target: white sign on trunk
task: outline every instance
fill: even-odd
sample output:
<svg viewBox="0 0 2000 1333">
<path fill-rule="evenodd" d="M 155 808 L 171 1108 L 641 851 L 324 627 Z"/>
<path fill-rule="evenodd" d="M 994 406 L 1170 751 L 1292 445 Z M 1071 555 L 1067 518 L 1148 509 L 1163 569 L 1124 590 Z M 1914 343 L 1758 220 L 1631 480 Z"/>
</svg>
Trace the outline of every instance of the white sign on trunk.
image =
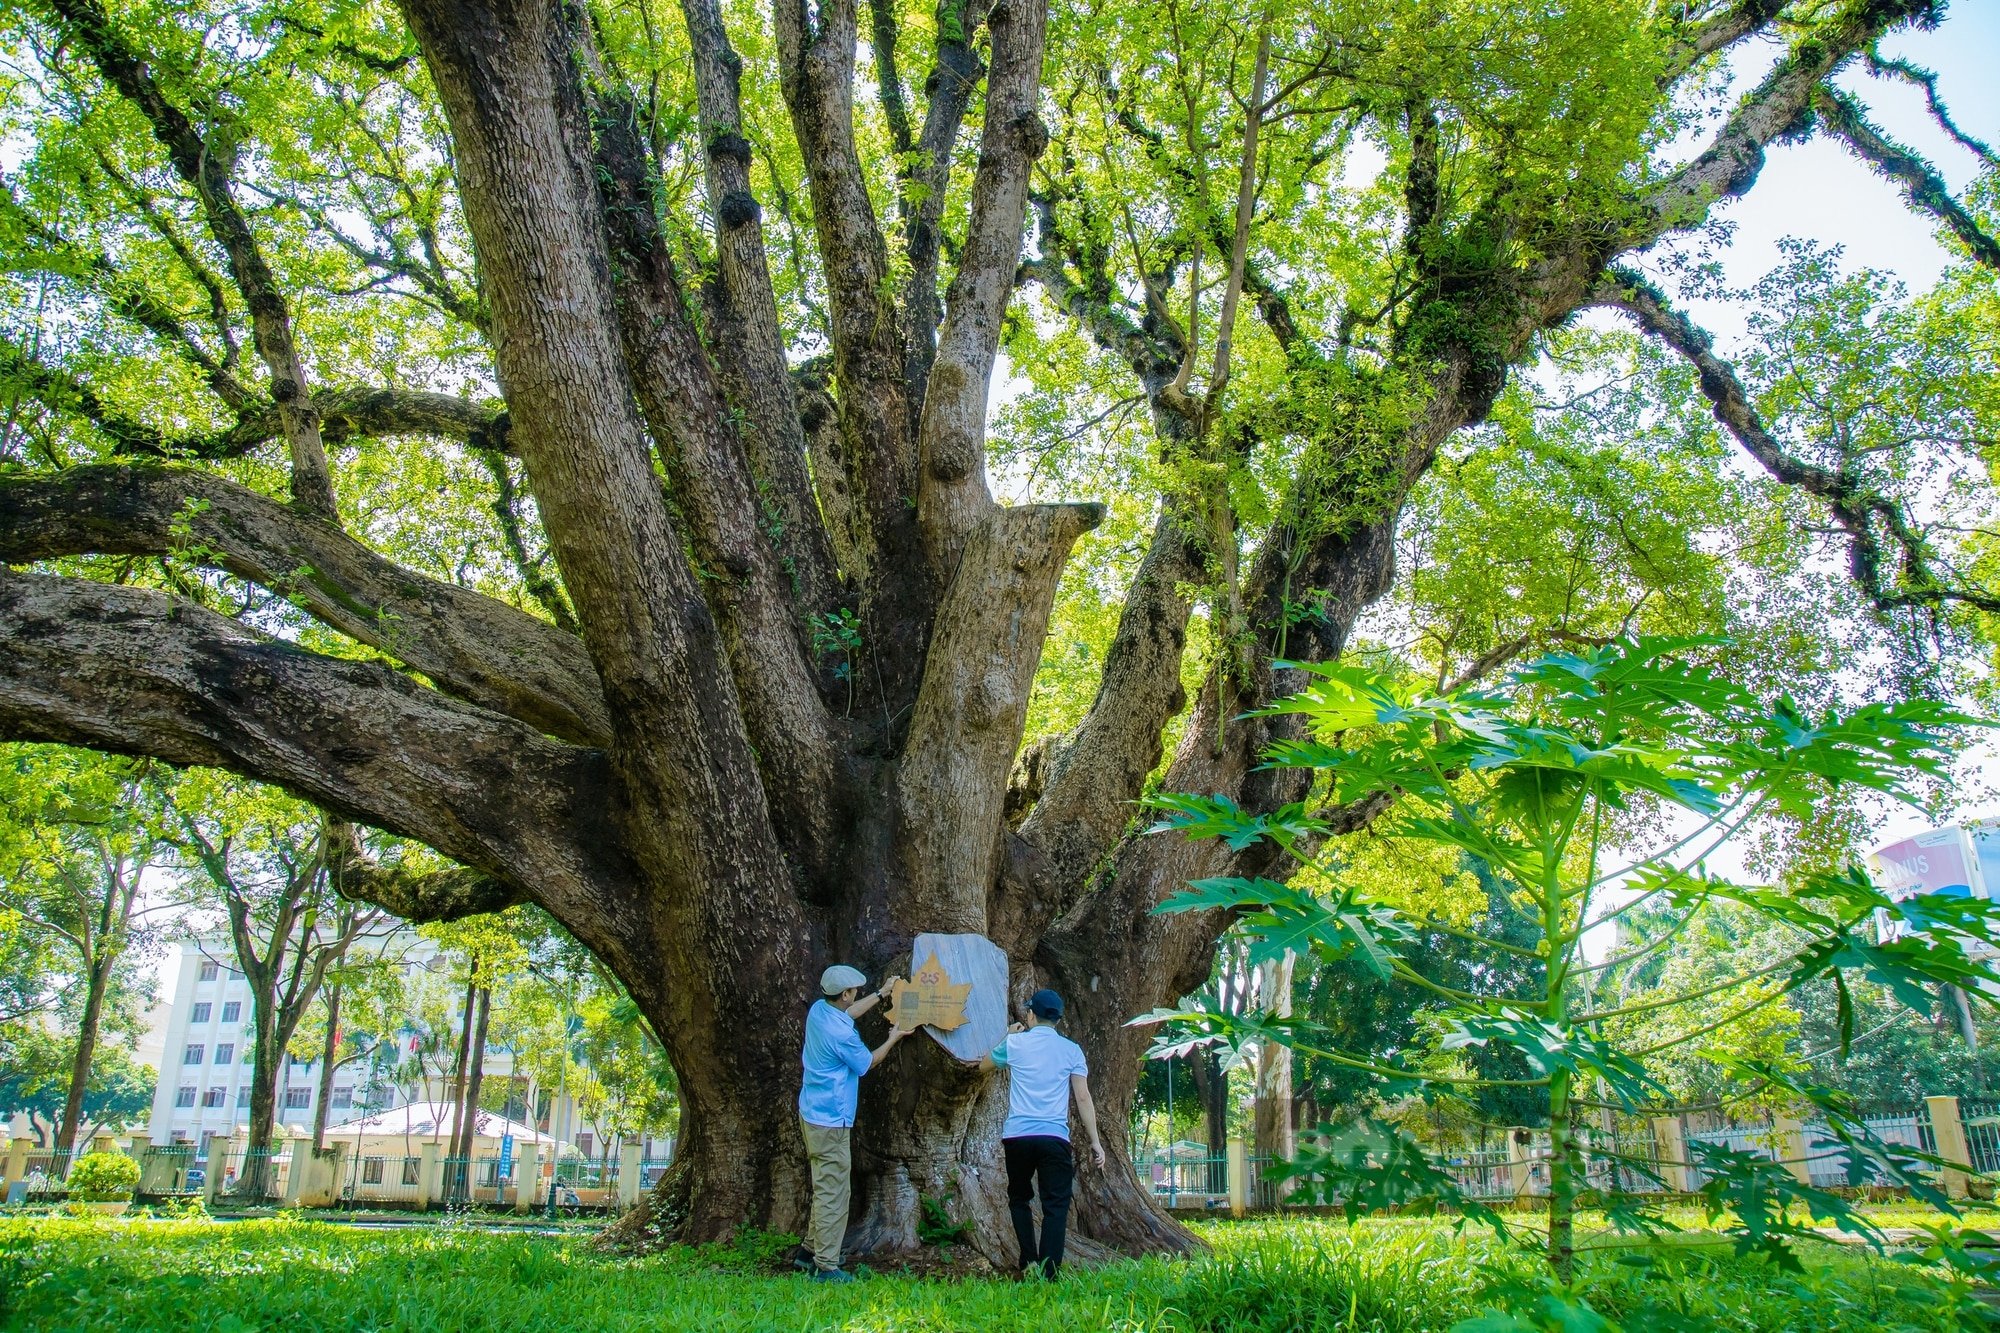
<svg viewBox="0 0 2000 1333">
<path fill-rule="evenodd" d="M 901 1026 L 919 1026 L 959 1059 L 975 1060 L 997 1046 L 1007 1031 L 1008 962 L 1004 951 L 979 934 L 921 934 L 913 941 L 910 976 L 891 996 L 890 1020 Z"/>
</svg>

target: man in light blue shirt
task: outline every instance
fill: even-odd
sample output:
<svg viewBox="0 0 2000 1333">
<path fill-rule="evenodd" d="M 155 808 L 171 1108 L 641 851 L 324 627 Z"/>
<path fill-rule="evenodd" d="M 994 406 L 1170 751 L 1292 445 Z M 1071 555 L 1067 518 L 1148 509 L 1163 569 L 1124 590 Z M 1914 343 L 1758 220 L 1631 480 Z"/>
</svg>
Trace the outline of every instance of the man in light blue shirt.
<svg viewBox="0 0 2000 1333">
<path fill-rule="evenodd" d="M 1013 1028 L 1003 1042 L 979 1062 L 982 1069 L 1006 1069 L 1009 1073 L 1009 1114 L 1001 1135 L 1007 1171 L 1010 1213 L 1017 1236 L 1022 1274 L 1037 1270 L 1046 1279 L 1054 1279 L 1063 1259 L 1074 1175 L 1069 1123 L 1071 1100 L 1089 1137 L 1094 1164 L 1101 1171 L 1105 1160 L 1087 1079 L 1088 1069 L 1082 1049 L 1055 1029 L 1064 1012 L 1063 1000 L 1055 991 L 1043 989 L 1031 996 L 1026 1026 Z M 1038 1242 L 1032 1207 L 1038 1184 L 1042 1208 L 1042 1231 Z"/>
<path fill-rule="evenodd" d="M 812 1214 L 807 1243 L 813 1254 L 816 1281 L 847 1282 L 854 1278 L 840 1269 L 841 1251 L 848 1220 L 851 1164 L 850 1133 L 855 1117 L 860 1077 L 878 1064 L 912 1030 L 894 1029 L 882 1045 L 871 1052 L 858 1034 L 854 1020 L 875 1007 L 898 979 L 892 978 L 866 999 L 859 997 L 866 976 L 851 966 L 829 966 L 820 978 L 823 997 L 808 1012 L 802 1056 L 803 1076 L 798 1103 L 812 1179 Z"/>
</svg>

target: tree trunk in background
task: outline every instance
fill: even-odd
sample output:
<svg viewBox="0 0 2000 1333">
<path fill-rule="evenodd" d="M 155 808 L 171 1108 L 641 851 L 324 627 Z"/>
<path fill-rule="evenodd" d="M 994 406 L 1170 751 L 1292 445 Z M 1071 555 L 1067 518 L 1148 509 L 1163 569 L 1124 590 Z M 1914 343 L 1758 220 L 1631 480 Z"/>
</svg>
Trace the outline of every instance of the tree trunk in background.
<svg viewBox="0 0 2000 1333">
<path fill-rule="evenodd" d="M 1296 1151 L 1293 1094 L 1293 1053 L 1290 1048 L 1276 1043 L 1267 1043 L 1260 1047 L 1257 1061 L 1253 1153 L 1263 1157 L 1289 1160 Z M 1258 984 L 1263 1007 L 1275 1017 L 1290 1017 L 1292 1010 L 1291 995 L 1295 966 L 1291 955 L 1266 962 L 1259 969 Z"/>
<path fill-rule="evenodd" d="M 465 1111 L 465 1096 L 468 1058 L 475 1015 L 477 992 L 477 960 L 474 960 L 462 1005 L 458 1048 L 449 1101 L 452 1109 L 451 1130 L 446 1142 L 448 1156 L 456 1158 Z M 453 1202 L 463 1197 L 465 1176 L 462 1165 L 446 1168 L 446 1197 Z"/>
<path fill-rule="evenodd" d="M 483 1059 L 490 1015 L 491 989 L 481 987 L 477 995 L 478 1015 L 471 1037 L 470 1051 L 466 1063 L 465 1097 L 453 1154 L 464 1160 L 470 1173 L 473 1146 L 477 1133 L 479 1102 L 483 1080 Z"/>
<path fill-rule="evenodd" d="M 324 1150 L 324 1138 L 329 1118 L 329 1107 L 339 1041 L 339 1019 L 341 987 L 337 982 L 329 986 L 324 994 L 327 1013 L 327 1030 L 320 1063 L 312 1142 L 313 1150 L 316 1154 Z"/>
<path fill-rule="evenodd" d="M 64 1107 L 55 1131 L 54 1150 L 58 1153 L 73 1153 L 82 1121 L 84 1100 L 100 1035 L 103 1007 L 108 990 L 114 958 L 104 957 L 94 961 L 88 975 L 86 1001 L 79 1024 Z"/>
<path fill-rule="evenodd" d="M 237 1192 L 250 1199 L 261 1198 L 270 1192 L 275 1180 L 269 1161 L 276 1116 L 277 1084 L 286 1054 L 278 1042 L 271 996 L 257 993 L 254 985 L 250 1001 L 253 1034 L 252 1045 L 253 1062 L 250 1112 L 243 1164 L 238 1168 Z"/>
</svg>

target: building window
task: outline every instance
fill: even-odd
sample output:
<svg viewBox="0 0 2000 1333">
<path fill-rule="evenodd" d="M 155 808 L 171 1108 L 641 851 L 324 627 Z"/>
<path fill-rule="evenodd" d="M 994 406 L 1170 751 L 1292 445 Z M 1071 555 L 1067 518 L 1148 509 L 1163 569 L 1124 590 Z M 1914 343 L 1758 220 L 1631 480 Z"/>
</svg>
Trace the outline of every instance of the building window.
<svg viewBox="0 0 2000 1333">
<path fill-rule="evenodd" d="M 240 1020 L 241 1001 L 228 1001 L 223 1004 L 222 1011 L 222 1022 L 234 1024 Z"/>
<path fill-rule="evenodd" d="M 225 1104 L 226 1090 L 218 1086 L 209 1088 L 203 1096 L 202 1102 L 203 1108 L 222 1108 Z"/>
<path fill-rule="evenodd" d="M 205 1001 L 196 1003 L 192 1006 L 191 1017 L 191 1022 L 199 1024 L 209 1022 L 211 1015 L 211 1004 Z"/>
<path fill-rule="evenodd" d="M 229 1063 L 234 1059 L 235 1049 L 233 1043 L 219 1043 L 215 1049 L 214 1063 L 220 1065 Z"/>
<path fill-rule="evenodd" d="M 198 1065 L 203 1063 L 205 1048 L 203 1044 L 196 1043 L 187 1045 L 184 1052 L 184 1065 Z"/>
<path fill-rule="evenodd" d="M 419 1183 L 421 1159 L 406 1156 L 403 1161 L 402 1184 L 413 1187 Z"/>
<path fill-rule="evenodd" d="M 237 1088 L 237 1103 L 239 1107 L 246 1107 L 251 1103 L 253 1090 L 251 1085 L 246 1084 Z"/>
<path fill-rule="evenodd" d="M 196 1087 L 189 1085 L 185 1085 L 178 1088 L 175 1103 L 176 1107 L 185 1108 L 194 1106 L 195 1102 Z"/>
<path fill-rule="evenodd" d="M 589 1132 L 581 1132 L 576 1137 L 576 1143 L 580 1153 L 586 1158 L 594 1156 L 594 1135 Z"/>
<path fill-rule="evenodd" d="M 203 961 L 200 966 L 198 980 L 203 981 L 213 981 L 217 979 L 219 972 L 219 965 L 213 961 Z"/>
<path fill-rule="evenodd" d="M 312 1090 L 308 1087 L 287 1088 L 285 1095 L 285 1109 L 305 1109 L 310 1107 Z"/>
<path fill-rule="evenodd" d="M 383 1172 L 383 1159 L 370 1157 L 364 1160 L 363 1166 L 362 1181 L 367 1184 L 382 1184 Z"/>
<path fill-rule="evenodd" d="M 349 1087 L 336 1087 L 332 1092 L 330 1103 L 330 1109 L 347 1109 L 353 1106 L 353 1089 Z"/>
</svg>

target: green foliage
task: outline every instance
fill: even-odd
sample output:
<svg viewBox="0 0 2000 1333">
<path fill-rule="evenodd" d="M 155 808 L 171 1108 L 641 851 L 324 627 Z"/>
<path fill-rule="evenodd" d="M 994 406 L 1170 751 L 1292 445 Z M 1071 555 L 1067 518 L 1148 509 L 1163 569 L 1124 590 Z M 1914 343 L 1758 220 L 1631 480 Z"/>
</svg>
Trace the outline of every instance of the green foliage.
<svg viewBox="0 0 2000 1333">
<path fill-rule="evenodd" d="M 961 1242 L 970 1234 L 971 1228 L 969 1224 L 952 1216 L 951 1209 L 953 1194 L 949 1192 L 945 1197 L 927 1196 L 920 1197 L 917 1237 L 923 1245 L 947 1246 Z"/>
<path fill-rule="evenodd" d="M 1703 860 L 1768 809 L 1798 817 L 1810 807 L 1807 782 L 1903 796 L 1908 775 L 1942 772 L 1956 731 L 1975 720 L 1925 700 L 1809 715 L 1786 696 L 1765 702 L 1700 660 L 1713 641 L 1644 639 L 1529 661 L 1498 687 L 1432 692 L 1404 678 L 1357 666 L 1304 666 L 1310 685 L 1265 712 L 1302 717 L 1307 735 L 1271 746 L 1268 764 L 1312 770 L 1319 799 L 1344 804 L 1391 796 L 1378 835 L 1439 848 L 1482 867 L 1526 932 L 1513 938 L 1450 926 L 1471 951 L 1506 965 L 1539 962 L 1511 991 L 1453 986 L 1417 970 L 1408 955 L 1422 930 L 1448 924 L 1427 911 L 1382 900 L 1365 879 L 1344 879 L 1342 853 L 1308 803 L 1257 816 L 1220 797 L 1160 797 L 1156 830 L 1245 846 L 1268 840 L 1312 871 L 1289 885 L 1245 878 L 1200 880 L 1161 904 L 1158 911 L 1235 910 L 1254 957 L 1305 953 L 1405 987 L 1433 1011 L 1409 1044 L 1336 1050 L 1313 1020 L 1192 1005 L 1139 1020 L 1168 1023 L 1158 1054 L 1206 1042 L 1275 1041 L 1371 1078 L 1377 1094 L 1459 1102 L 1496 1086 L 1526 1090 L 1539 1100 L 1553 1140 L 1546 1256 L 1560 1281 L 1574 1277 L 1573 1223 L 1586 1155 L 1579 1102 L 1640 1116 L 1675 1104 L 1653 1067 L 1665 1052 L 1691 1051 L 1731 1072 L 1731 1095 L 1770 1095 L 1813 1107 L 1855 1162 L 1942 1204 L 1913 1157 L 1876 1141 L 1846 1098 L 1798 1079 L 1788 1064 L 1719 1045 L 1718 1032 L 1812 983 L 1833 988 L 1840 1045 L 1854 1039 L 1853 985 L 1879 986 L 1922 1013 L 1941 984 L 1989 997 L 1998 979 L 1978 954 L 1997 934 L 1992 905 L 1925 895 L 1894 903 L 1857 868 L 1772 887 L 1732 883 L 1705 873 Z M 1398 1128 L 1356 1119 L 1286 1169 L 1312 1192 L 1353 1212 L 1424 1199 L 1447 1202 L 1505 1232 L 1508 1224 L 1469 1198 Z M 1742 1247 L 1789 1265 L 1800 1216 L 1871 1230 L 1835 1197 L 1791 1183 L 1783 1167 L 1746 1153 L 1693 1144 L 1706 1174 L 1710 1219 L 1732 1218 Z M 1736 962 L 1709 984 L 1621 1000 L 1601 974 L 1630 959 L 1676 960 L 1690 948 L 1679 936 L 1715 902 L 1785 934 L 1786 946 L 1761 967 Z M 1601 966 L 1585 957 L 1584 937 L 1646 909 L 1659 915 Z M 1643 813 L 1673 809 L 1693 832 L 1647 850 Z M 1502 1078 L 1466 1062 L 1468 1052 L 1511 1051 L 1526 1076 Z M 1614 1226 L 1650 1232 L 1659 1224 L 1645 1210 L 1619 1209 Z M 1876 939 L 1878 913 L 1905 924 L 1914 934 Z"/>
<path fill-rule="evenodd" d="M 88 1201 L 116 1201 L 129 1199 L 139 1183 L 141 1166 L 135 1158 L 120 1152 L 91 1152 L 76 1158 L 67 1179 L 71 1196 Z"/>
</svg>

